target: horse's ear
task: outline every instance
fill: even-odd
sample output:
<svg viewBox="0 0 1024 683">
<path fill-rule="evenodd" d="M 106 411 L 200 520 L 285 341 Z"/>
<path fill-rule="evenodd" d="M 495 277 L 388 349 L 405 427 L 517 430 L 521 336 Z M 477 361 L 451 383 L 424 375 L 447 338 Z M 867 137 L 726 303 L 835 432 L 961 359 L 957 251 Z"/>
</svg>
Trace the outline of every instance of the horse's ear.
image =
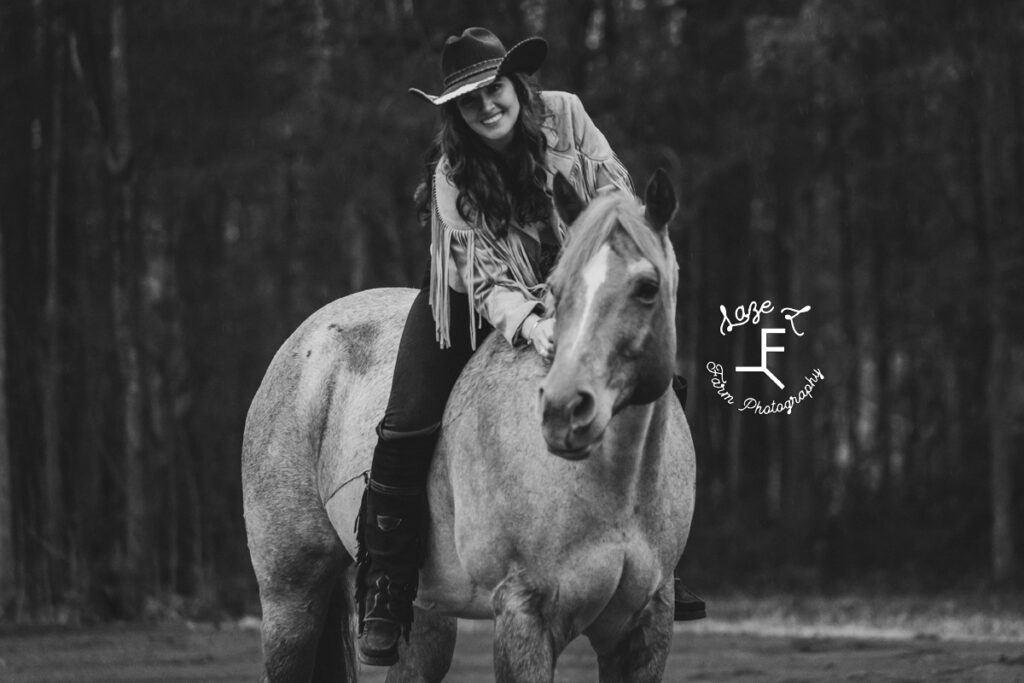
<svg viewBox="0 0 1024 683">
<path fill-rule="evenodd" d="M 648 183 L 645 192 L 646 216 L 648 221 L 653 229 L 662 232 L 677 210 L 677 202 L 675 194 L 667 174 L 663 169 L 658 168 L 654 173 Z"/>
<path fill-rule="evenodd" d="M 558 214 L 566 225 L 571 225 L 583 210 L 584 203 L 568 180 L 561 172 L 557 172 L 554 179 L 553 186 L 554 201 Z"/>
</svg>

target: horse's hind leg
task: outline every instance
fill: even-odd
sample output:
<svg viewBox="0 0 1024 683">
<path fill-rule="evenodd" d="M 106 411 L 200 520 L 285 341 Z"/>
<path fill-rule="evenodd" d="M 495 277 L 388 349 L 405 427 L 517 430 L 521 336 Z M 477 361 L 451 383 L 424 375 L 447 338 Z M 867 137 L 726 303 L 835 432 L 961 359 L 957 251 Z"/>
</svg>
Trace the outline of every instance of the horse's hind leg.
<svg viewBox="0 0 1024 683">
<path fill-rule="evenodd" d="M 598 656 L 599 683 L 653 683 L 662 680 L 671 643 L 673 620 L 673 590 L 670 582 L 656 593 L 635 627 L 615 642 L 607 642 L 596 636 L 589 637 Z"/>
<path fill-rule="evenodd" d="M 399 649 L 399 661 L 388 670 L 387 683 L 434 683 L 442 681 L 451 666 L 457 635 L 457 619 L 453 617 L 446 617 L 427 611 L 415 608 L 409 643 L 401 642 Z"/>
<path fill-rule="evenodd" d="M 314 493 L 308 495 L 292 492 L 278 497 L 276 506 L 247 505 L 246 514 L 249 531 L 249 546 L 258 583 L 263 611 L 262 640 L 264 659 L 263 681 L 308 681 L 316 673 L 329 680 L 344 680 L 353 665 L 342 656 L 351 648 L 348 628 L 349 604 L 340 581 L 350 560 Z M 318 648 L 322 637 L 332 636 L 342 638 L 331 650 L 330 643 Z M 329 614 L 332 625 L 324 629 Z"/>
<path fill-rule="evenodd" d="M 316 652 L 316 661 L 312 681 L 338 683 L 346 680 L 351 681 L 355 679 L 354 663 L 355 659 L 352 635 L 352 619 L 350 582 L 345 572 L 338 574 L 335 586 L 331 593 Z"/>
<path fill-rule="evenodd" d="M 337 575 L 341 570 L 341 563 L 329 557 L 300 554 L 304 567 L 280 575 L 271 582 L 261 582 L 260 592 L 263 609 L 262 642 L 265 668 L 262 680 L 270 682 L 311 680 L 317 661 L 317 652 L 326 618 L 333 601 Z M 331 668 L 330 662 L 325 661 L 316 671 Z M 341 652 L 344 643 L 338 642 L 335 647 Z"/>
</svg>

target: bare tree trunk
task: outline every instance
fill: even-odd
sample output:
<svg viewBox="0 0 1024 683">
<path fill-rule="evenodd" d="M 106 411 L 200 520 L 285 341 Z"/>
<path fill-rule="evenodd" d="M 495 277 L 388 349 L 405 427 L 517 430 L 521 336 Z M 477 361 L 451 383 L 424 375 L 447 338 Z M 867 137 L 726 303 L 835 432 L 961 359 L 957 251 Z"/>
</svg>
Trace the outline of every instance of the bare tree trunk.
<svg viewBox="0 0 1024 683">
<path fill-rule="evenodd" d="M 808 427 L 803 421 L 806 416 L 801 416 L 799 424 L 794 420 L 779 421 L 780 438 L 773 443 L 782 444 L 783 456 L 782 498 L 787 555 L 790 562 L 799 562 L 809 530 L 811 500 L 809 495 L 810 461 L 812 455 L 807 438 Z M 800 258 L 796 250 L 802 238 L 798 233 L 802 219 L 798 214 L 792 187 L 796 181 L 787 160 L 784 167 L 776 169 L 776 192 L 777 204 L 775 220 L 775 265 L 778 271 L 777 291 L 780 300 L 803 301 L 799 278 Z M 786 364 L 791 367 L 799 367 L 797 359 L 801 357 L 786 333 Z M 800 404 L 799 408 L 803 413 L 805 406 Z"/>
<path fill-rule="evenodd" d="M 7 393 L 6 303 L 4 283 L 3 250 L 3 226 L 0 224 L 0 618 L 6 618 L 11 616 L 8 606 L 13 600 L 16 592 L 15 557 L 14 558 L 11 454 L 10 450 Z"/>
<path fill-rule="evenodd" d="M 890 378 L 890 345 L 886 293 L 888 289 L 888 278 L 886 264 L 888 257 L 889 242 L 887 238 L 891 233 L 885 215 L 876 215 L 872 223 L 873 236 L 871 277 L 874 300 L 873 320 L 874 326 L 874 367 L 876 398 L 876 408 L 874 412 L 874 444 L 881 466 L 880 494 L 886 506 L 897 499 L 892 489 L 892 465 L 893 457 L 890 426 L 891 401 Z M 882 201 L 883 194 L 876 201 Z"/>
<path fill-rule="evenodd" d="M 371 262 L 372 256 L 369 251 L 366 236 L 366 228 L 358 212 L 354 201 L 348 201 L 345 206 L 343 213 L 343 223 L 348 234 L 349 245 L 347 251 L 349 259 L 348 268 L 348 292 L 358 292 L 366 287 L 368 267 Z"/>
<path fill-rule="evenodd" d="M 332 54 L 331 44 L 327 34 L 330 28 L 330 24 L 323 0 L 314 0 L 313 4 L 314 14 L 314 52 L 315 56 L 312 71 L 311 85 L 313 96 L 313 101 L 317 107 L 326 107 L 325 88 L 331 81 L 331 73 L 330 62 Z"/>
<path fill-rule="evenodd" d="M 1015 100 L 1019 98 L 1019 83 L 1012 65 L 1012 49 L 1000 40 L 996 45 L 981 54 L 982 94 L 980 125 L 982 189 L 984 205 L 985 261 L 987 280 L 988 321 L 990 328 L 989 364 L 986 374 L 986 401 L 990 455 L 991 562 L 993 579 L 997 582 L 1007 581 L 1014 575 L 1016 568 L 1014 541 L 1012 451 L 1014 447 L 1014 419 L 1022 414 L 1011 387 L 1015 356 L 1011 350 L 1011 320 L 1015 313 L 1011 307 L 1013 283 L 1009 282 L 1010 273 L 1018 272 L 1014 262 L 1022 250 L 1014 233 L 1020 229 L 1021 213 L 1018 203 L 1020 177 L 1016 177 L 1014 163 L 1008 163 L 1006 150 L 1013 149 L 1013 139 L 1019 135 L 1016 126 Z M 998 36 L 999 26 L 991 28 Z"/>
<path fill-rule="evenodd" d="M 201 478 L 201 468 L 195 464 L 197 449 L 190 449 L 189 459 L 192 465 L 189 469 L 186 485 L 186 494 L 191 532 L 191 560 L 189 570 L 190 579 L 195 590 L 200 589 L 206 582 L 206 557 L 204 539 L 204 523 L 205 517 L 203 509 Z"/>
<path fill-rule="evenodd" d="M 884 104 L 874 86 L 886 71 L 879 54 L 872 52 L 864 56 L 862 66 L 867 78 L 867 86 L 863 107 L 868 132 L 864 140 L 864 151 L 868 174 L 865 180 L 866 195 L 872 198 L 865 210 L 867 248 L 865 256 L 869 270 L 869 277 L 864 289 L 864 299 L 872 303 L 871 308 L 864 312 L 868 341 L 861 350 L 865 358 L 872 358 L 874 365 L 871 377 L 866 377 L 854 416 L 858 420 L 867 413 L 870 433 L 861 445 L 861 451 L 865 456 L 861 475 L 874 483 L 870 474 L 872 466 L 876 463 L 880 466 L 881 478 L 879 492 L 881 500 L 886 500 L 889 462 L 888 425 L 888 358 L 885 303 L 887 292 L 885 288 L 888 220 L 887 207 L 882 204 L 888 198 L 885 171 L 888 132 L 884 112 Z"/>
<path fill-rule="evenodd" d="M 741 490 L 741 481 L 743 477 L 742 457 L 743 431 L 745 413 L 738 412 L 733 405 L 728 411 L 726 445 L 728 502 L 730 513 L 736 521 L 741 519 L 744 511 Z M 754 260 L 749 251 L 740 264 L 737 292 L 744 294 L 751 291 L 751 281 L 750 272 L 754 265 Z M 743 357 L 747 341 L 746 326 L 738 328 L 732 332 L 732 357 L 734 364 Z M 743 373 L 732 374 L 733 379 L 731 392 L 740 403 L 743 399 L 746 380 Z"/>
<path fill-rule="evenodd" d="M 175 273 L 170 295 L 173 299 L 171 303 L 172 315 L 169 324 L 170 361 L 167 365 L 167 383 L 170 430 L 173 435 L 174 447 L 171 455 L 180 461 L 173 493 L 174 497 L 175 517 L 177 521 L 173 569 L 175 580 L 174 587 L 185 577 L 186 544 L 190 537 L 202 539 L 202 525 L 192 524 L 191 509 L 192 499 L 189 495 L 193 481 L 201 475 L 201 465 L 192 448 L 188 444 L 188 432 L 191 428 L 192 397 L 189 379 L 191 374 L 185 349 L 185 335 L 183 327 L 182 309 L 177 277 Z M 179 253 L 176 239 L 171 248 L 174 254 Z"/>
<path fill-rule="evenodd" d="M 833 179 L 837 196 L 837 211 L 839 222 L 840 307 L 841 311 L 843 350 L 839 380 L 841 384 L 837 423 L 841 432 L 835 436 L 838 443 L 847 445 L 849 465 L 843 483 L 843 487 L 850 487 L 851 478 L 856 478 L 861 462 L 857 425 L 857 416 L 860 403 L 860 376 L 859 357 L 860 337 L 857 324 L 856 258 L 855 251 L 856 240 L 850 205 L 850 190 L 847 178 L 847 161 L 843 151 L 840 126 L 837 121 L 832 136 L 835 157 Z"/>
<path fill-rule="evenodd" d="M 19 234 L 25 259 L 6 263 L 12 272 L 12 280 L 34 276 L 42 267 L 37 243 L 45 232 L 46 168 L 47 163 L 42 134 L 45 124 L 48 96 L 46 68 L 47 58 L 48 15 L 43 0 L 32 0 L 31 22 L 26 22 L 32 31 L 31 54 L 28 66 L 32 82 L 31 104 L 27 108 L 30 140 L 28 228 Z M 22 579 L 20 600 L 26 605 L 47 594 L 47 563 L 42 532 L 44 520 L 40 505 L 25 505 L 22 500 L 15 500 L 12 512 L 19 516 L 14 530 L 14 546 L 20 549 L 14 570 Z M 24 441 L 35 457 L 29 459 L 19 458 L 12 452 L 12 484 L 16 486 L 20 482 L 41 480 L 44 446 L 38 433 L 34 433 Z M 33 378 L 42 376 L 41 359 L 33 353 L 22 351 L 21 361 Z M 38 297 L 31 297 L 29 322 L 34 332 L 42 326 Z M 25 387 L 18 387 L 12 395 L 15 400 L 26 396 Z M 15 238 L 17 225 L 11 224 L 8 235 Z M 13 357 L 18 346 L 12 342 L 10 349 Z M 34 486 L 32 494 L 39 496 L 38 486 Z M 8 240 L 9 248 L 14 249 L 13 240 Z M 42 403 L 31 407 L 41 411 Z"/>
<path fill-rule="evenodd" d="M 50 77 L 50 122 L 46 222 L 46 295 L 44 309 L 45 358 L 42 375 L 43 461 L 44 526 L 43 535 L 49 560 L 49 573 L 52 591 L 60 591 L 63 587 L 66 550 L 65 518 L 61 460 L 61 410 L 60 401 L 62 378 L 61 322 L 59 276 L 61 265 L 58 261 L 59 231 L 61 214 L 64 135 L 64 97 L 66 29 L 63 16 L 55 16 L 50 30 L 52 70 Z"/>
<path fill-rule="evenodd" d="M 155 535 L 162 542 L 158 545 L 151 543 L 161 568 L 169 579 L 167 584 L 158 584 L 160 589 L 178 590 L 175 582 L 180 564 L 179 549 L 179 532 L 182 526 L 178 496 L 182 465 L 173 408 L 175 404 L 173 374 L 178 355 L 173 336 L 174 319 L 179 311 L 174 284 L 174 248 L 165 220 L 158 210 L 151 213 L 140 212 L 139 219 L 144 258 L 146 286 L 141 295 L 142 324 L 139 329 L 142 349 L 159 349 L 158 353 L 147 354 L 146 371 L 144 375 L 146 403 L 151 440 L 147 449 L 147 465 L 154 473 L 149 506 L 150 512 L 159 515 L 163 532 Z"/>
<path fill-rule="evenodd" d="M 1005 330 L 998 326 L 994 331 L 991 343 L 990 364 L 986 397 L 989 408 L 989 433 L 991 453 L 991 513 L 992 517 L 991 546 L 992 579 L 997 582 L 1006 582 L 1014 576 L 1016 565 L 1014 542 L 1013 497 L 1013 471 L 1012 464 L 1013 434 L 1012 424 L 1006 409 L 998 406 L 1007 400 L 1011 358 L 1008 341 Z"/>
<path fill-rule="evenodd" d="M 284 159 L 282 191 L 284 205 L 281 224 L 280 251 L 278 259 L 279 271 L 278 307 L 278 319 L 283 328 L 282 339 L 291 328 L 292 311 L 295 283 L 292 260 L 299 234 L 298 208 L 300 199 L 300 190 L 298 178 L 300 159 L 294 152 L 288 152 Z"/>
<path fill-rule="evenodd" d="M 596 8 L 595 0 L 571 0 L 573 1 L 549 5 L 548 11 L 548 24 L 546 30 L 550 38 L 560 39 L 559 52 L 564 55 L 567 66 L 566 76 L 571 92 L 582 93 L 586 88 L 587 74 L 591 57 L 590 51 L 586 43 L 587 33 L 593 12 Z"/>
<path fill-rule="evenodd" d="M 518 0 L 504 0 L 505 12 L 508 18 L 514 36 L 523 36 L 529 33 L 526 24 L 523 8 L 523 4 Z"/>
<path fill-rule="evenodd" d="M 604 22 L 603 47 L 608 60 L 609 65 L 613 65 L 618 58 L 621 39 L 621 34 L 618 21 L 619 16 L 616 7 L 616 0 L 602 0 L 602 6 L 604 14 Z"/>
<path fill-rule="evenodd" d="M 136 608 L 141 595 L 145 549 L 146 493 L 144 483 L 143 427 L 144 419 L 142 370 L 138 338 L 139 302 L 138 279 L 139 274 L 138 241 L 134 211 L 133 145 L 129 123 L 129 98 L 125 51 L 126 18 L 123 0 L 112 0 L 110 7 L 110 28 L 111 130 L 107 153 L 107 164 L 113 187 L 115 216 L 113 311 L 119 368 L 121 373 L 123 418 L 122 423 L 125 508 L 124 520 L 125 600 L 129 610 Z"/>
</svg>

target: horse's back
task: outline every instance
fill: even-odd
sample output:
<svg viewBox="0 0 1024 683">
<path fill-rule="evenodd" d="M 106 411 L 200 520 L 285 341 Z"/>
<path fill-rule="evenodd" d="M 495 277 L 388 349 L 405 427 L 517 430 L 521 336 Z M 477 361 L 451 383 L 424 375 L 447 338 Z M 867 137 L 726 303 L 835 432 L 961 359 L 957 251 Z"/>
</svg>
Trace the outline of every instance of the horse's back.
<svg viewBox="0 0 1024 683">
<path fill-rule="evenodd" d="M 315 496 L 322 510 L 323 502 L 344 483 L 369 467 L 375 425 L 386 407 L 398 344 L 407 313 L 416 292 L 410 289 L 375 289 L 352 294 L 328 304 L 307 318 L 278 350 L 249 408 L 243 441 L 242 468 L 246 516 L 252 526 L 257 508 L 267 513 L 269 524 L 274 518 L 284 523 L 294 507 L 294 495 Z"/>
</svg>

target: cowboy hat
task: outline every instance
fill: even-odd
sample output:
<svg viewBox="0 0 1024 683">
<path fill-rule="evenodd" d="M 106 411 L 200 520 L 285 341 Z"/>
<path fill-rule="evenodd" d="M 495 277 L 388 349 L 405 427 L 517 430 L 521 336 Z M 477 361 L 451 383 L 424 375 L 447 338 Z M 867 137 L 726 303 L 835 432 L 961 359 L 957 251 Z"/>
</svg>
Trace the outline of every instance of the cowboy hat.
<svg viewBox="0 0 1024 683">
<path fill-rule="evenodd" d="M 535 37 L 525 39 L 506 51 L 502 42 L 489 30 L 478 27 L 467 28 L 460 36 L 450 36 L 446 41 L 440 58 L 444 89 L 441 94 L 434 96 L 412 87 L 409 92 L 417 95 L 436 105 L 440 105 L 464 94 L 486 86 L 501 77 L 516 72 L 533 73 L 542 65 L 547 53 L 547 43 L 543 38 Z"/>
</svg>

